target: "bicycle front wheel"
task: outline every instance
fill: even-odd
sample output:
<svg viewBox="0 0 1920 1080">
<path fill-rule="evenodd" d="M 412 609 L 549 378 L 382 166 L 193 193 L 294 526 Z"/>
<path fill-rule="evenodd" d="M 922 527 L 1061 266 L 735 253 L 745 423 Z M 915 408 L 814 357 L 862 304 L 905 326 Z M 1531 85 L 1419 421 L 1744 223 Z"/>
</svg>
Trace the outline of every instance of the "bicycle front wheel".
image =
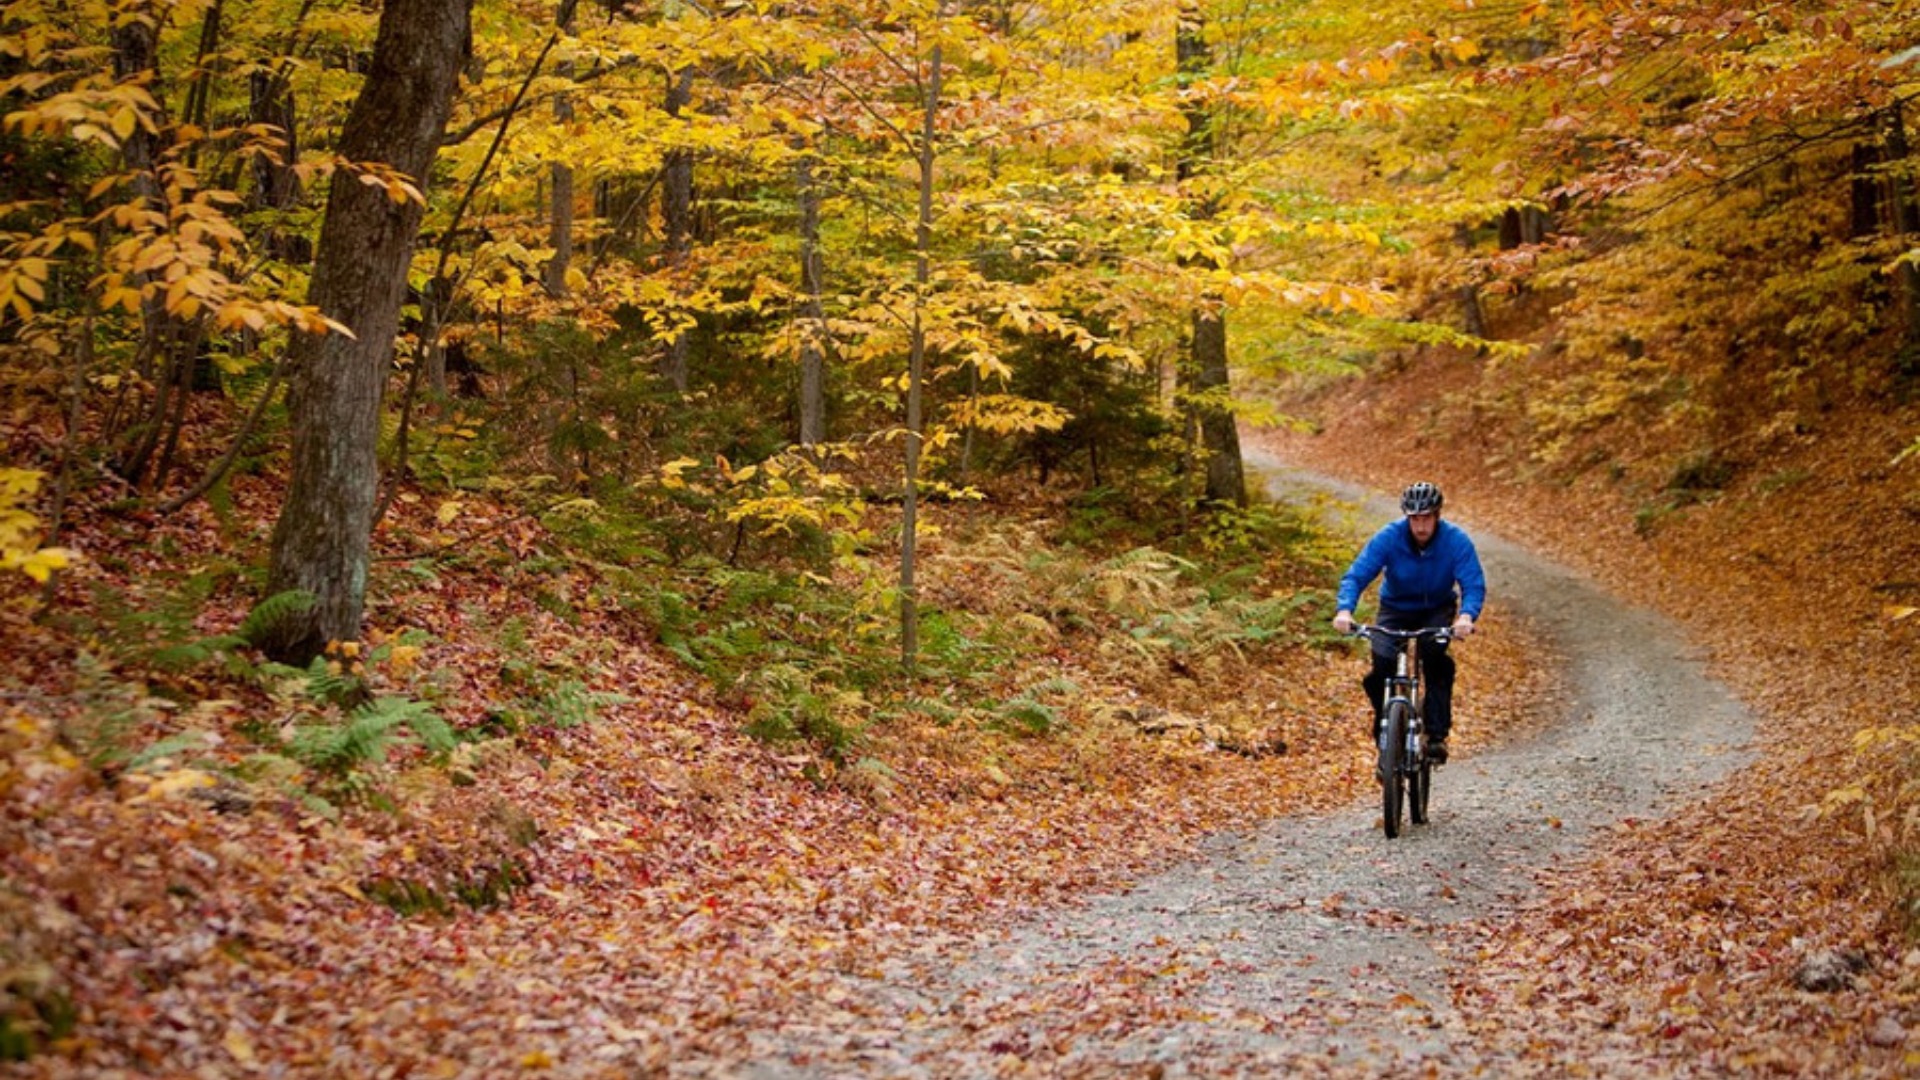
<svg viewBox="0 0 1920 1080">
<path fill-rule="evenodd" d="M 1381 774 L 1383 827 L 1386 837 L 1392 839 L 1400 835 L 1407 778 L 1402 769 L 1408 729 L 1412 719 L 1411 707 L 1404 701 L 1389 702 L 1381 734 L 1379 768 Z"/>
<path fill-rule="evenodd" d="M 1425 825 L 1428 820 L 1428 803 L 1431 781 L 1431 763 L 1423 758 L 1410 770 L 1408 784 L 1408 803 L 1411 822 L 1415 825 Z"/>
</svg>

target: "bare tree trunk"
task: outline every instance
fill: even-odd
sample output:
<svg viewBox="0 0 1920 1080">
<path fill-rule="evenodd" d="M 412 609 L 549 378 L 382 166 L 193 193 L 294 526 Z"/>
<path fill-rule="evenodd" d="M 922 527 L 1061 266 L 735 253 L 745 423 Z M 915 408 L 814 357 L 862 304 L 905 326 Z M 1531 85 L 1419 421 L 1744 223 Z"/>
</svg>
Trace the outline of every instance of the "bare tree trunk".
<svg viewBox="0 0 1920 1080">
<path fill-rule="evenodd" d="M 1467 334 L 1484 339 L 1488 333 L 1485 311 L 1480 298 L 1478 280 L 1471 280 L 1459 287 L 1458 293 L 1463 329 Z M 1472 230 L 1463 225 L 1456 227 L 1455 237 L 1469 253 L 1473 248 Z"/>
<path fill-rule="evenodd" d="M 190 341 L 176 348 L 172 369 L 176 381 L 174 406 L 164 422 L 164 436 L 154 470 L 152 489 L 158 491 L 164 488 L 174 466 L 181 434 L 184 428 L 195 380 L 195 368 L 199 361 L 204 336 L 195 329 Z"/>
<path fill-rule="evenodd" d="M 544 267 L 544 283 L 549 295 L 557 298 L 568 295 L 567 276 L 572 258 L 574 219 L 574 173 L 568 161 L 556 160 L 549 166 L 552 185 L 550 243 L 554 254 Z M 574 111 L 569 93 L 563 89 L 555 94 L 553 106 L 556 124 L 564 128 L 574 120 Z M 576 5 L 575 0 L 563 0 L 555 22 L 560 33 L 572 34 Z M 575 72 L 573 61 L 565 60 L 559 66 L 557 72 L 562 79 L 571 80 Z"/>
<path fill-rule="evenodd" d="M 283 618 L 262 642 L 273 656 L 298 662 L 319 654 L 329 641 L 358 639 L 367 581 L 372 517 L 377 493 L 379 415 L 405 290 L 406 270 L 425 207 L 411 200 L 395 204 L 382 186 L 367 185 L 346 169 L 334 176 L 321 233 L 308 301 L 352 330 L 353 335 L 297 335 L 292 344 L 289 401 L 292 434 L 289 488 L 272 538 L 268 593 L 302 590 L 316 599 L 312 608 Z M 384 163 L 425 191 L 462 63 L 470 49 L 470 0 L 385 0 L 367 78 L 344 125 L 338 151 L 346 162 Z"/>
<path fill-rule="evenodd" d="M 1225 315 L 1218 297 L 1207 295 L 1193 314 L 1188 371 L 1200 445 L 1206 454 L 1205 501 L 1244 507 L 1247 503 L 1243 461 L 1234 414 L 1228 406 L 1231 394 Z M 1177 65 L 1183 87 L 1203 76 L 1212 59 L 1204 38 L 1205 14 L 1197 0 L 1181 0 L 1176 37 Z M 1177 173 L 1183 182 L 1197 178 L 1214 156 L 1213 117 L 1204 105 L 1190 102 L 1182 106 L 1188 128 Z M 1196 198 L 1191 212 L 1195 220 L 1210 220 L 1215 210 L 1210 200 Z"/>
<path fill-rule="evenodd" d="M 1203 310 L 1194 315 L 1192 344 L 1202 443 L 1207 452 L 1206 497 L 1207 502 L 1245 507 L 1247 503 L 1243 461 L 1235 418 L 1230 408 L 1221 399 L 1230 393 L 1226 326 L 1223 313 Z"/>
<path fill-rule="evenodd" d="M 1860 141 L 1851 147 L 1852 168 L 1850 175 L 1850 219 L 1849 238 L 1857 240 L 1872 236 L 1879 230 L 1880 222 L 1881 183 L 1874 170 L 1881 160 L 1882 149 L 1876 142 Z"/>
<path fill-rule="evenodd" d="M 219 46 L 224 0 L 214 0 L 204 12 L 194 71 L 206 72 L 208 58 Z M 205 129 L 210 125 L 208 115 L 214 79 L 204 75 L 190 82 L 187 99 L 180 114 L 187 123 Z M 188 166 L 198 171 L 200 147 L 196 142 L 188 150 Z"/>
<path fill-rule="evenodd" d="M 932 204 L 935 161 L 935 126 L 941 90 L 942 50 L 937 41 L 930 52 L 930 73 L 918 151 L 919 177 L 919 202 L 916 229 L 916 290 L 911 326 L 909 364 L 901 558 L 902 663 L 908 674 L 916 669 L 918 649 L 918 614 L 916 572 L 917 542 L 917 489 L 923 440 L 923 389 L 926 354 L 924 309 L 931 280 Z"/>
<path fill-rule="evenodd" d="M 674 150 L 667 155 L 663 167 L 663 226 L 666 232 L 666 262 L 675 278 L 684 271 L 691 250 L 692 236 L 693 162 L 691 150 Z M 671 340 L 662 370 L 676 391 L 684 393 L 689 387 L 688 362 L 691 342 L 688 333 L 680 332 Z M 666 112 L 670 117 L 679 117 L 692 100 L 693 71 L 690 67 L 672 75 L 667 95 Z"/>
<path fill-rule="evenodd" d="M 1529 245 L 1538 245 L 1545 241 L 1547 232 L 1552 228 L 1552 214 L 1542 207 L 1530 205 L 1522 209 L 1520 219 L 1520 234 L 1522 242 Z"/>
<path fill-rule="evenodd" d="M 958 473 L 962 483 L 969 481 L 978 428 L 977 424 L 969 422 L 963 432 L 958 461 Z M 966 397 L 971 411 L 978 403 L 981 391 L 980 373 L 977 366 L 971 364 L 967 366 L 967 380 Z"/>
<path fill-rule="evenodd" d="M 810 153 L 802 156 L 796 166 L 796 182 L 800 214 L 802 315 L 803 326 L 800 333 L 799 443 L 804 446 L 813 446 L 825 441 L 825 348 L 827 337 L 822 296 L 824 284 L 820 239 L 821 194 L 813 175 L 813 160 Z"/>
<path fill-rule="evenodd" d="M 1507 207 L 1498 218 L 1497 243 L 1499 250 L 1506 251 L 1519 247 L 1523 243 L 1521 214 L 1519 208 Z"/>
</svg>

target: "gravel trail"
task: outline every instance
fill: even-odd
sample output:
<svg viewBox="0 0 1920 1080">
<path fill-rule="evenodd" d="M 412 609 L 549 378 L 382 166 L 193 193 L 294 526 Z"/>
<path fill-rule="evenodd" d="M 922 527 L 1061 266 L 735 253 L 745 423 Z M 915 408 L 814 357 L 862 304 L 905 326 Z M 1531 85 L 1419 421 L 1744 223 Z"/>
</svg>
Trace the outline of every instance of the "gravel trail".
<svg viewBox="0 0 1920 1080">
<path fill-rule="evenodd" d="M 1495 914 L 1529 894 L 1537 872 L 1578 854 L 1595 830 L 1700 793 L 1747 759 L 1751 720 L 1666 619 L 1625 605 L 1570 572 L 1502 541 L 1465 520 L 1502 603 L 1525 614 L 1566 658 L 1570 699 L 1537 736 L 1461 758 L 1437 771 L 1431 822 L 1386 842 L 1379 832 L 1377 797 L 1336 812 L 1267 822 L 1253 832 L 1213 837 L 1194 859 L 1115 894 L 1043 913 L 979 944 L 969 961 L 943 970 L 897 968 L 852 988 L 859 1001 L 837 1015 L 865 1017 L 857 1029 L 829 1024 L 754 1033 L 755 1061 L 728 1073 L 763 1078 L 850 1075 L 929 1077 L 994 1074 L 1014 1055 L 1042 1074 L 1096 1075 L 1118 1068 L 1164 1076 L 1277 1068 L 1372 1076 L 1418 1064 L 1445 1073 L 1487 1067 L 1468 1038 L 1447 993 L 1449 958 L 1436 949 L 1434 927 Z M 1369 528 L 1396 512 L 1389 500 L 1252 455 L 1273 490 L 1290 498 L 1344 500 L 1356 527 Z M 1079 1002 L 1091 1013 L 1101 995 L 1144 979 L 1155 983 L 1156 1004 L 1092 1032 L 1047 1030 Z M 703 1076 L 702 1066 L 688 1061 L 676 1073 Z M 898 1018 L 875 1028 L 873 1015 Z"/>
</svg>

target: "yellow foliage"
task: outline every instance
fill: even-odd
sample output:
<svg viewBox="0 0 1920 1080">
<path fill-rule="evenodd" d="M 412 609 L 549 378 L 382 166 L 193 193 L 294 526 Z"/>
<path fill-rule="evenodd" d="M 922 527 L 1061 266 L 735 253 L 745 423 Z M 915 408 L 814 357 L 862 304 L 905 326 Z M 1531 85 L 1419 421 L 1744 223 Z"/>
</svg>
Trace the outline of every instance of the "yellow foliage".
<svg viewBox="0 0 1920 1080">
<path fill-rule="evenodd" d="M 73 553 L 63 548 L 42 548 L 37 545 L 40 529 L 39 519 L 23 508 L 38 490 L 44 474 L 37 471 L 0 467 L 0 574 L 17 570 L 37 581 L 46 582 L 54 571 L 69 566 Z"/>
<path fill-rule="evenodd" d="M 1051 403 L 1005 394 L 982 394 L 957 403 L 950 412 L 955 425 L 1002 435 L 1060 430 L 1072 416 L 1069 412 Z"/>
<path fill-rule="evenodd" d="M 194 769 L 177 769 L 158 774 L 151 777 L 145 790 L 131 799 L 132 803 L 139 804 L 174 798 L 195 790 L 213 786 L 216 782 L 215 776 L 203 771 Z"/>
</svg>

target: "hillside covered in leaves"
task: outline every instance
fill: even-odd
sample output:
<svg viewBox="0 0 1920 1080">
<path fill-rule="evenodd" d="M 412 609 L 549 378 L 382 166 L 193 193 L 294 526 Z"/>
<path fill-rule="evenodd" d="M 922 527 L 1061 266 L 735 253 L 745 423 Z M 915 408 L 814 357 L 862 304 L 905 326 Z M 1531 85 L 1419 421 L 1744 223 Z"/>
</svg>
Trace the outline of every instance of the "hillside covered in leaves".
<svg viewBox="0 0 1920 1080">
<path fill-rule="evenodd" d="M 599 4 L 389 0 L 379 8 L 254 0 L 54 4 L 0 6 L 0 692 L 0 1062 L 23 1075 L 231 1072 L 630 1075 L 747 1053 L 751 1034 L 833 1003 L 833 977 L 951 960 L 975 931 L 1169 864 L 1209 835 L 1366 794 L 1372 765 L 1354 744 L 1356 655 L 1326 625 L 1353 539 L 1263 495 L 1241 442 L 1386 490 L 1432 477 L 1460 510 L 1681 621 L 1760 720 L 1760 764 L 1670 821 L 1634 823 L 1516 912 L 1460 935 L 1454 996 L 1518 1068 L 1582 1060 L 1685 1074 L 1705 1053 L 1735 1069 L 1822 1074 L 1911 1070 L 1920 1051 L 1918 719 L 1902 697 L 1920 610 L 1920 213 L 1909 125 L 1919 66 L 1908 5 L 1662 2 L 1240 6 L 1205 3 Z M 1551 677 L 1498 606 L 1464 673 L 1462 745 L 1545 730 Z M 1821 948 L 1844 961 L 1832 984 L 1811 990 L 1793 960 Z"/>
</svg>

